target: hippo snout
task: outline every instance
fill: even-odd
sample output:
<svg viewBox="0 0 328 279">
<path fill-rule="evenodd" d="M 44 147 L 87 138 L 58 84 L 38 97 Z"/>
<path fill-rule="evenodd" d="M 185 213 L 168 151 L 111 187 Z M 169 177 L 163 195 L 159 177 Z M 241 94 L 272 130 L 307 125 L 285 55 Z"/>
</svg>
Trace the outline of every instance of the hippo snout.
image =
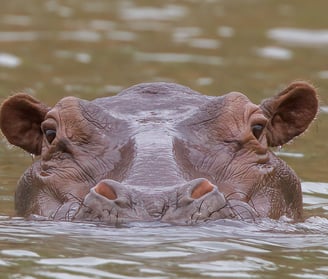
<svg viewBox="0 0 328 279">
<path fill-rule="evenodd" d="M 91 221 L 99 221 L 111 224 L 117 224 L 139 220 L 146 221 L 152 221 L 156 220 L 176 224 L 192 224 L 213 219 L 234 218 L 235 214 L 229 203 L 221 192 L 219 192 L 218 188 L 206 179 L 200 178 L 188 182 L 182 185 L 169 186 L 160 192 L 156 191 L 156 186 L 153 190 L 143 191 L 137 191 L 134 186 L 124 184 L 110 179 L 103 180 L 91 189 L 81 204 L 79 209 L 72 220 Z"/>
</svg>

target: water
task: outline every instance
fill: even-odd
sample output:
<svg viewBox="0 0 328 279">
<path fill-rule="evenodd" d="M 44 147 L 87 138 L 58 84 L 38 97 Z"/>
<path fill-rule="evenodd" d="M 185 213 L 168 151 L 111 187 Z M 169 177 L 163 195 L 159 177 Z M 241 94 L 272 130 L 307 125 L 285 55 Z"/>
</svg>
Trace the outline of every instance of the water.
<svg viewBox="0 0 328 279">
<path fill-rule="evenodd" d="M 326 218 L 312 217 L 303 223 L 289 224 L 284 221 L 263 220 L 254 224 L 232 221 L 218 221 L 205 226 L 187 227 L 165 226 L 158 224 L 134 224 L 130 227 L 115 228 L 93 224 L 30 222 L 17 219 L 12 220 L 3 218 L 0 227 L 0 265 L 3 278 L 274 278 L 278 275 L 282 278 L 326 278 L 328 270 L 326 266 L 328 245 L 326 240 L 328 232 L 328 222 Z"/>
<path fill-rule="evenodd" d="M 137 223 L 119 228 L 104 226 L 98 224 L 62 223 L 27 221 L 14 217 L 13 198 L 16 181 L 33 159 L 30 155 L 1 141 L 0 156 L 0 278 L 261 278 L 327 278 L 328 195 L 327 148 L 328 60 L 327 36 L 328 32 L 327 1 L 317 0 L 314 6 L 311 1 L 255 0 L 186 0 L 182 1 L 72 0 L 68 1 L 50 0 L 10 1 L 2 2 L 0 14 L 0 95 L 1 100 L 13 92 L 26 91 L 52 106 L 62 97 L 72 95 L 87 99 L 112 95 L 127 87 L 141 82 L 160 81 L 178 82 L 206 94 L 213 95 L 234 91 L 245 92 L 255 104 L 270 96 L 291 81 L 301 78 L 313 82 L 320 92 L 321 109 L 316 122 L 309 131 L 292 143 L 274 151 L 294 168 L 302 180 L 306 221 L 299 223 L 290 223 L 286 220 L 260 220 L 255 223 L 220 221 L 192 227 L 159 224 Z"/>
</svg>

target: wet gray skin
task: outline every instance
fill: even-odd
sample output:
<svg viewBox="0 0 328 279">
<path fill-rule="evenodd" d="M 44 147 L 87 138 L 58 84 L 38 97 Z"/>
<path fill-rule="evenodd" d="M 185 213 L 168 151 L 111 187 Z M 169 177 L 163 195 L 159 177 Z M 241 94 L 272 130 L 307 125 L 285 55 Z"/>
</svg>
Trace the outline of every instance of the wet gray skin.
<svg viewBox="0 0 328 279">
<path fill-rule="evenodd" d="M 281 92 L 257 105 L 253 104 L 244 94 L 233 92 L 220 97 L 205 96 L 181 85 L 166 83 L 153 83 L 136 85 L 115 96 L 87 101 L 72 97 L 63 98 L 52 108 L 24 93 L 13 95 L 3 102 L 0 113 L 1 130 L 9 142 L 39 157 L 18 181 L 15 198 L 17 216 L 42 216 L 53 220 L 98 221 L 114 224 L 135 221 L 160 221 L 178 224 L 193 224 L 204 221 L 227 218 L 250 219 L 265 217 L 278 219 L 283 215 L 298 221 L 302 218 L 302 197 L 299 179 L 287 165 L 270 151 L 270 147 L 280 146 L 304 132 L 315 117 L 318 109 L 318 103 L 315 89 L 306 82 L 294 82 Z"/>
</svg>

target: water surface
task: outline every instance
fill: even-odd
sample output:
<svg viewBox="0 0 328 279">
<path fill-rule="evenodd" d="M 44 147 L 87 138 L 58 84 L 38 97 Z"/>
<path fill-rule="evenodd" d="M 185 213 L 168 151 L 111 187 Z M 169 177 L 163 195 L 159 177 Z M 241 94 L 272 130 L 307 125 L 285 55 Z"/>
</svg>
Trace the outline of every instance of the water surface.
<svg viewBox="0 0 328 279">
<path fill-rule="evenodd" d="M 260 220 L 255 223 L 220 221 L 192 227 L 138 223 L 119 228 L 96 224 L 37 222 L 14 218 L 13 199 L 16 181 L 33 159 L 30 155 L 10 146 L 2 138 L 0 148 L 0 278 L 229 278 L 327 278 L 328 194 L 327 154 L 328 94 L 328 34 L 327 1 L 283 0 L 186 0 L 182 1 L 72 0 L 32 0 L 26 1 L 12 0 L 2 2 L 0 15 L 0 100 L 14 92 L 27 91 L 51 106 L 63 96 L 72 95 L 87 99 L 113 95 L 127 87 L 142 82 L 161 81 L 178 82 L 208 95 L 218 95 L 231 91 L 245 92 L 255 104 L 270 96 L 293 80 L 303 79 L 313 82 L 319 91 L 321 109 L 316 122 L 305 135 L 274 151 L 291 165 L 302 179 L 306 220 L 296 224 L 283 220 Z"/>
</svg>

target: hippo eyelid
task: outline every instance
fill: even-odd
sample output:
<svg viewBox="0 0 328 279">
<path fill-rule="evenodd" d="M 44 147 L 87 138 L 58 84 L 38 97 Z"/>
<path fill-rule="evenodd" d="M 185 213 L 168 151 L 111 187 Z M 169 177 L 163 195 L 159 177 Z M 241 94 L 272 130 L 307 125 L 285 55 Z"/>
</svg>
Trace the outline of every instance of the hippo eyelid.
<svg viewBox="0 0 328 279">
<path fill-rule="evenodd" d="M 45 137 L 48 143 L 51 144 L 56 137 L 57 130 L 56 129 L 55 125 L 53 125 L 52 121 L 44 121 L 41 126 L 41 130 L 42 130 Z"/>
<path fill-rule="evenodd" d="M 254 120 L 256 121 L 252 121 L 253 123 L 251 125 L 251 131 L 254 137 L 258 140 L 259 140 L 261 136 L 262 136 L 268 121 L 266 118 L 262 117 L 259 117 L 261 118 Z"/>
<path fill-rule="evenodd" d="M 256 139 L 259 139 L 261 136 L 265 127 L 264 125 L 260 124 L 256 124 L 251 127 L 253 135 L 254 135 Z"/>
<path fill-rule="evenodd" d="M 47 140 L 50 145 L 56 137 L 56 131 L 51 129 L 49 129 L 44 132 L 44 133 Z"/>
</svg>

